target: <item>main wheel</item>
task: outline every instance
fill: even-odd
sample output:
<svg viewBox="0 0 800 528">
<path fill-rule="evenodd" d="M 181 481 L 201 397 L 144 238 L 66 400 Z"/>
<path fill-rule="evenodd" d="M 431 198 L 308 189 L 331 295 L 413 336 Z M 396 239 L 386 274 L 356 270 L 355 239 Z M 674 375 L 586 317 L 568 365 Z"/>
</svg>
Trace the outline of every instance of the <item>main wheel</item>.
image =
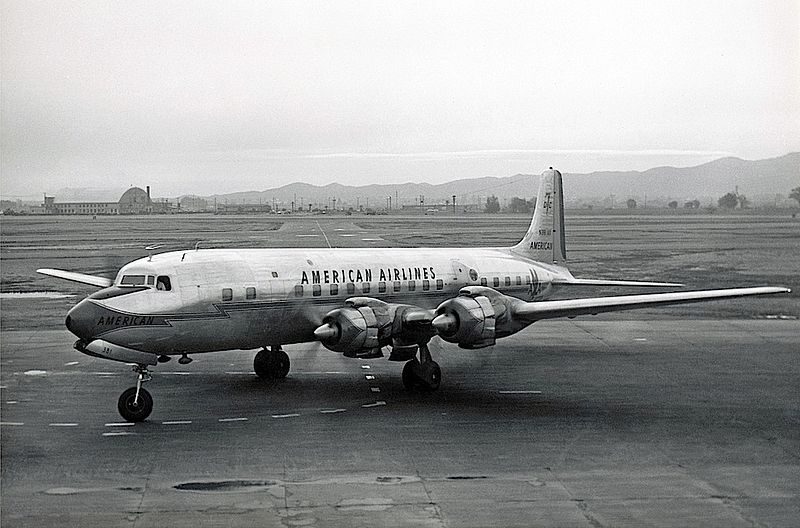
<svg viewBox="0 0 800 528">
<path fill-rule="evenodd" d="M 276 351 L 263 349 L 258 352 L 254 358 L 254 370 L 259 378 L 268 380 L 281 379 L 286 377 L 290 369 L 290 360 L 287 354 L 282 350 Z"/>
<path fill-rule="evenodd" d="M 408 390 L 412 390 L 416 388 L 420 381 L 417 373 L 419 369 L 420 365 L 419 361 L 415 358 L 414 359 L 407 361 L 404 366 L 402 372 L 402 380 L 404 387 Z"/>
<path fill-rule="evenodd" d="M 126 421 L 133 422 L 139 422 L 143 421 L 149 416 L 152 411 L 153 405 L 153 400 L 149 392 L 142 388 L 139 391 L 139 396 L 137 401 L 136 396 L 136 387 L 131 387 L 122 393 L 118 401 L 118 410 L 120 414 Z"/>
<path fill-rule="evenodd" d="M 438 364 L 434 361 L 428 361 L 420 365 L 418 377 L 419 377 L 419 386 L 426 391 L 434 391 L 439 388 L 441 381 L 441 370 Z"/>
<path fill-rule="evenodd" d="M 289 357 L 283 350 L 279 350 L 276 354 L 276 370 L 277 378 L 281 379 L 285 378 L 288 374 L 290 370 L 290 361 Z"/>
</svg>

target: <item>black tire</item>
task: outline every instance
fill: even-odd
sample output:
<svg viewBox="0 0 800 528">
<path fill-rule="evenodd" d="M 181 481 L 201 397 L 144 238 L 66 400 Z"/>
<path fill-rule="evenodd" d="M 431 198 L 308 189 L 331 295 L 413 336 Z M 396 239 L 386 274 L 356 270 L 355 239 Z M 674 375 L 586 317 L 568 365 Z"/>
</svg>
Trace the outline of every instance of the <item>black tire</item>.
<svg viewBox="0 0 800 528">
<path fill-rule="evenodd" d="M 142 422 L 149 416 L 153 408 L 153 400 L 151 395 L 143 387 L 139 391 L 139 395 L 138 402 L 135 403 L 136 397 L 136 387 L 131 387 L 122 393 L 118 401 L 118 410 L 120 414 L 126 421 L 133 422 Z"/>
<path fill-rule="evenodd" d="M 290 370 L 290 360 L 287 354 L 281 350 L 275 351 L 264 349 L 258 352 L 254 358 L 254 370 L 259 378 L 267 380 L 273 380 L 285 378 Z"/>
<path fill-rule="evenodd" d="M 420 381 L 417 373 L 419 369 L 420 365 L 419 361 L 415 358 L 406 362 L 402 371 L 402 380 L 404 387 L 408 390 L 414 390 L 418 385 Z"/>
<path fill-rule="evenodd" d="M 286 377 L 290 370 L 290 359 L 288 355 L 281 349 L 276 355 L 276 374 L 278 379 L 282 379 Z"/>
<path fill-rule="evenodd" d="M 441 381 L 441 370 L 438 364 L 434 361 L 429 361 L 420 366 L 419 379 L 419 385 L 424 391 L 433 392 L 439 388 Z"/>
</svg>

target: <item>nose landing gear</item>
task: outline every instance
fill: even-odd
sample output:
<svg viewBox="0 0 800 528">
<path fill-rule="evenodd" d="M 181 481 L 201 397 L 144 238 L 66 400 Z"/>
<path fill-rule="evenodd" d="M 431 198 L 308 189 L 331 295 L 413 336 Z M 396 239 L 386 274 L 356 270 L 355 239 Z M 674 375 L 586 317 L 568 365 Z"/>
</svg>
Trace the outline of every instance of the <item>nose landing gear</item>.
<svg viewBox="0 0 800 528">
<path fill-rule="evenodd" d="M 146 365 L 135 365 L 132 370 L 138 374 L 136 387 L 132 387 L 124 391 L 121 395 L 118 401 L 118 410 L 120 414 L 126 421 L 133 422 L 139 422 L 143 421 L 149 416 L 152 411 L 153 405 L 153 400 L 149 392 L 142 388 L 142 384 L 152 379 Z"/>
</svg>

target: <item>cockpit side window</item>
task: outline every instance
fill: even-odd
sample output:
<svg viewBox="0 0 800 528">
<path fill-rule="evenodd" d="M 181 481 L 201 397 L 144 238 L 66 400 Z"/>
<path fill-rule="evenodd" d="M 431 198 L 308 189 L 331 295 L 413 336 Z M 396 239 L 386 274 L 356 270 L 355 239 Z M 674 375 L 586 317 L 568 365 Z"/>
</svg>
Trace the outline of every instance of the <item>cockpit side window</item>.
<svg viewBox="0 0 800 528">
<path fill-rule="evenodd" d="M 171 291 L 171 279 L 167 276 L 158 276 L 156 282 L 156 286 L 157 290 L 167 291 Z"/>
<path fill-rule="evenodd" d="M 141 286 L 145 285 L 146 277 L 145 275 L 124 275 L 120 283 L 121 286 Z"/>
</svg>

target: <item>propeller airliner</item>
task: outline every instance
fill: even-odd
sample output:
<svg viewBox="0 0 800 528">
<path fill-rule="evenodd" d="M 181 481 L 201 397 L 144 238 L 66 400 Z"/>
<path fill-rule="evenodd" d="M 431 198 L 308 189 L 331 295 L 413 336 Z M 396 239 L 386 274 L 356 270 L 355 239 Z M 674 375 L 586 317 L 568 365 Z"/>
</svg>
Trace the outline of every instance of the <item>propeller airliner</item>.
<svg viewBox="0 0 800 528">
<path fill-rule="evenodd" d="M 562 286 L 682 287 L 676 283 L 574 278 L 566 266 L 562 177 L 556 169 L 543 172 L 531 225 L 522 240 L 512 247 L 486 248 L 440 248 L 198 249 L 155 253 L 124 265 L 114 279 L 55 269 L 38 269 L 39 273 L 102 288 L 73 306 L 66 317 L 66 327 L 79 338 L 73 346 L 84 354 L 134 365 L 138 383 L 121 394 L 117 409 L 128 422 L 144 421 L 151 413 L 154 399 L 141 385 L 152 378 L 148 368 L 180 355 L 180 364 L 190 363 L 189 353 L 260 349 L 254 356 L 254 371 L 261 379 L 284 379 L 290 370 L 290 360 L 282 345 L 319 341 L 327 348 L 351 358 L 379 358 L 388 346 L 389 360 L 405 362 L 401 378 L 407 389 L 436 390 L 441 383 L 441 369 L 432 357 L 428 343 L 435 336 L 469 350 L 490 346 L 540 320 L 657 306 L 790 292 L 783 287 L 754 287 L 552 300 L 546 298 Z"/>
</svg>

